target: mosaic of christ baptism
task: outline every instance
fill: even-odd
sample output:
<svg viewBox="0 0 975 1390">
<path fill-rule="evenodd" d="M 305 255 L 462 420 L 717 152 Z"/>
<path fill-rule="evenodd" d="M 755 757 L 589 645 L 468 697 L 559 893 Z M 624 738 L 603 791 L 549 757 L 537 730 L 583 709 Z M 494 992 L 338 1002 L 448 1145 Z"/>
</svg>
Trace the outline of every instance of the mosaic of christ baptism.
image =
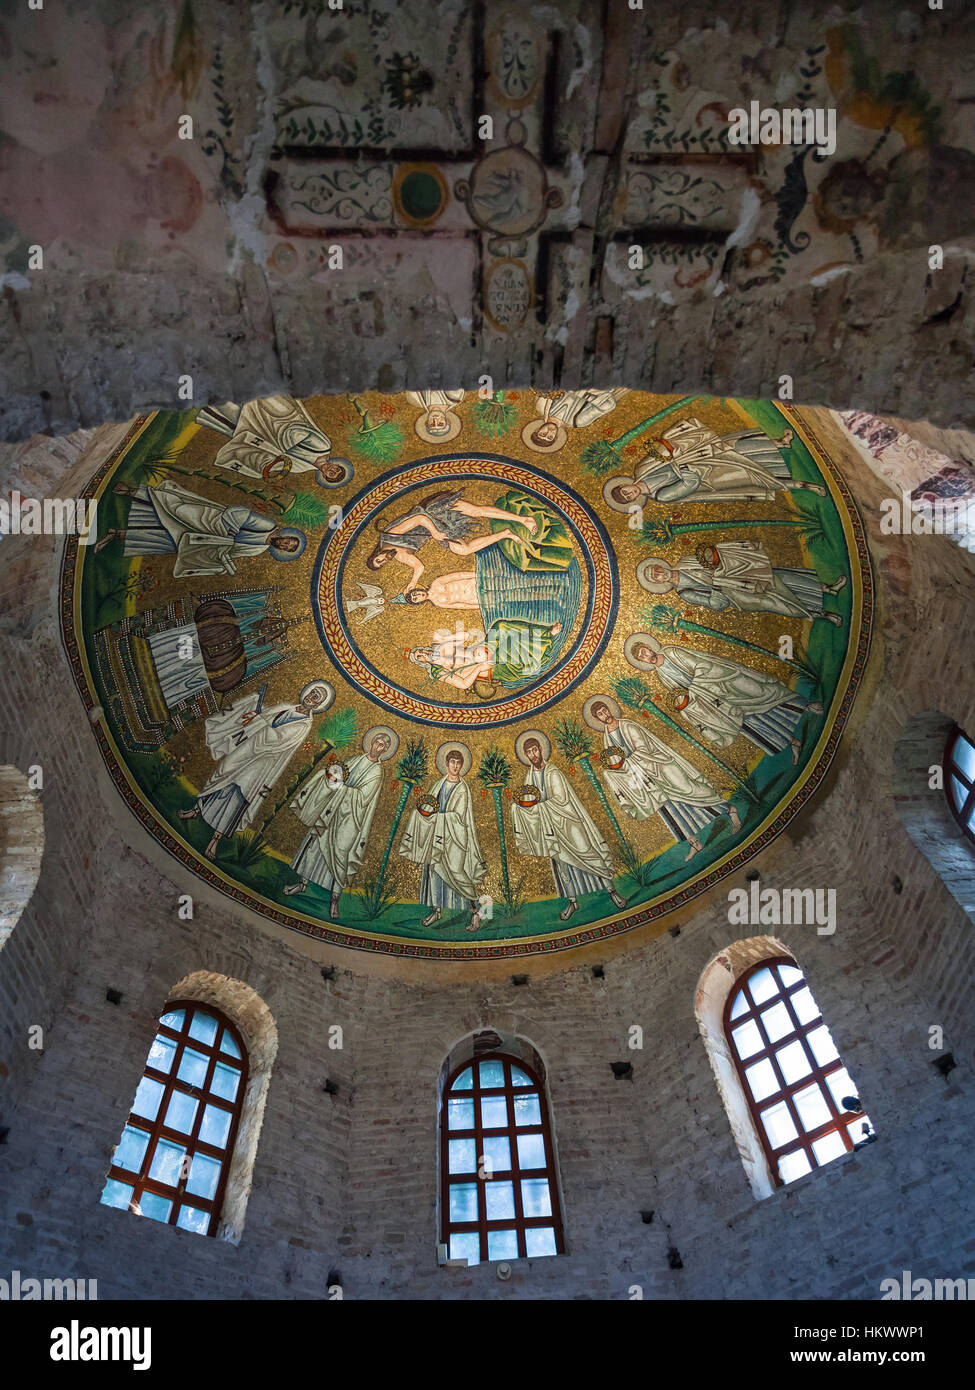
<svg viewBox="0 0 975 1390">
<path fill-rule="evenodd" d="M 759 401 L 659 396 L 617 388 L 558 392 L 434 390 L 297 399 L 286 396 L 139 417 L 88 486 L 97 521 L 86 543 L 68 540 L 61 599 L 65 642 L 106 763 L 128 806 L 168 853 L 213 886 L 272 921 L 322 941 L 397 955 L 466 960 L 560 951 L 642 927 L 661 929 L 675 910 L 722 881 L 782 831 L 824 777 L 848 717 L 870 644 L 872 583 L 862 526 L 841 476 L 802 410 Z"/>
</svg>

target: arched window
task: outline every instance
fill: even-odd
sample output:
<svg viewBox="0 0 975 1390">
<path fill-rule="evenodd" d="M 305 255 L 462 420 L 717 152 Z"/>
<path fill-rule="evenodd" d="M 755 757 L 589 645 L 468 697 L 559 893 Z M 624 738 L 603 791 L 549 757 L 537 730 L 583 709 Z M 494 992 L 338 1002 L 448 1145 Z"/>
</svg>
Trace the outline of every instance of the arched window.
<svg viewBox="0 0 975 1390">
<path fill-rule="evenodd" d="M 454 1068 L 444 1084 L 440 1126 L 441 1204 L 441 1238 L 450 1259 L 466 1259 L 469 1264 L 553 1255 L 565 1250 L 552 1140 L 543 1082 L 535 1070 L 525 1061 L 500 1052 L 490 1052 Z"/>
<path fill-rule="evenodd" d="M 861 1111 L 854 1083 L 846 1070 L 801 971 L 792 959 L 781 955 L 758 962 L 737 978 L 725 1005 L 724 1027 L 734 1064 L 775 1186 L 786 1184 L 842 1155 L 874 1136 L 869 1120 Z"/>
<path fill-rule="evenodd" d="M 217 1009 L 190 1001 L 172 1001 L 161 1018 L 122 1137 L 116 1149 L 100 1201 L 182 1229 L 208 1235 L 216 1234 L 247 1081 L 247 1054 L 237 1030 Z"/>
<path fill-rule="evenodd" d="M 975 745 L 961 729 L 956 727 L 949 737 L 944 756 L 945 789 L 952 812 L 969 841 L 975 843 Z"/>
</svg>

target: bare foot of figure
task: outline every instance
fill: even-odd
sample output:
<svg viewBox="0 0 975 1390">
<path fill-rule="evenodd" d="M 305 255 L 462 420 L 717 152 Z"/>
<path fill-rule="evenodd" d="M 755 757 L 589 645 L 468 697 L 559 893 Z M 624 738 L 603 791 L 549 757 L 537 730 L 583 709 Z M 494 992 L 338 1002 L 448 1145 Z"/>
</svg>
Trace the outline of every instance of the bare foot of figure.
<svg viewBox="0 0 975 1390">
<path fill-rule="evenodd" d="M 199 815 L 199 808 L 195 806 L 192 810 L 186 810 L 182 809 L 178 811 L 178 815 L 181 819 L 188 820 L 195 818 Z"/>
<path fill-rule="evenodd" d="M 113 488 L 113 492 L 118 495 L 132 497 L 136 496 L 137 489 L 122 482 L 117 482 Z"/>
<path fill-rule="evenodd" d="M 809 702 L 806 707 L 806 712 L 817 716 L 822 714 L 824 707 L 820 702 L 817 701 L 813 702 Z"/>
<path fill-rule="evenodd" d="M 701 843 L 696 837 L 692 837 L 688 842 L 690 849 L 684 861 L 686 863 L 698 853 L 702 851 L 703 847 Z"/>
<path fill-rule="evenodd" d="M 296 884 L 291 884 L 284 887 L 282 891 L 285 895 L 289 896 L 304 892 L 307 887 L 307 881 L 302 881 Z"/>
<path fill-rule="evenodd" d="M 836 594 L 846 586 L 847 580 L 845 576 L 841 576 L 831 584 L 824 586 L 824 593 Z"/>
<path fill-rule="evenodd" d="M 800 481 L 791 483 L 791 489 L 802 490 L 808 490 L 819 496 L 826 496 L 826 489 L 824 486 Z"/>
<path fill-rule="evenodd" d="M 801 747 L 799 740 L 795 739 L 791 739 L 789 744 L 792 754 L 792 761 L 794 765 L 798 765 Z"/>
<path fill-rule="evenodd" d="M 610 895 L 611 899 L 617 908 L 624 908 L 627 904 L 627 900 L 623 898 L 620 894 L 613 889 L 610 889 Z"/>
<path fill-rule="evenodd" d="M 206 857 L 211 860 L 215 860 L 218 846 L 221 836 L 218 834 L 213 836 L 205 851 Z"/>
<path fill-rule="evenodd" d="M 330 901 L 329 915 L 331 920 L 337 921 L 339 917 L 340 894 L 336 895 L 333 894 Z"/>
<path fill-rule="evenodd" d="M 476 932 L 479 928 L 481 924 L 480 913 L 476 911 L 472 915 L 471 920 L 466 929 L 469 932 Z"/>
<path fill-rule="evenodd" d="M 441 917 L 441 909 L 435 909 L 422 920 L 422 925 L 429 926 L 439 921 Z"/>
<path fill-rule="evenodd" d="M 841 614 L 829 612 L 822 615 L 828 621 L 833 625 L 839 627 L 844 623 Z"/>
<path fill-rule="evenodd" d="M 124 538 L 125 533 L 124 530 L 114 529 L 110 529 L 101 539 L 96 542 L 93 548 L 93 553 L 98 553 L 108 545 L 109 543 L 117 538 Z"/>
<path fill-rule="evenodd" d="M 728 812 L 732 827 L 733 833 L 737 834 L 741 829 L 742 825 L 740 815 L 736 807 L 729 805 Z"/>
<path fill-rule="evenodd" d="M 777 446 L 781 448 L 788 447 L 791 443 L 794 436 L 793 430 L 789 427 L 780 438 L 774 441 Z"/>
<path fill-rule="evenodd" d="M 570 899 L 566 908 L 561 911 L 559 915 L 561 920 L 566 921 L 578 910 L 578 904 L 576 898 Z"/>
</svg>

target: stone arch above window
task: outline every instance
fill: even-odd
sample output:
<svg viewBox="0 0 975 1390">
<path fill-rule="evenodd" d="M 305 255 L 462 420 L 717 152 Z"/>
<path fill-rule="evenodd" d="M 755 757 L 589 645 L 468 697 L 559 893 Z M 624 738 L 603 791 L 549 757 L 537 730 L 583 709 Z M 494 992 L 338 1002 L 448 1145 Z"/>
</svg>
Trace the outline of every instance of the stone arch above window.
<svg viewBox="0 0 975 1390">
<path fill-rule="evenodd" d="M 102 1200 L 109 1205 L 124 1206 L 181 1228 L 240 1243 L 271 1073 L 277 1049 L 277 1031 L 268 1007 L 246 983 L 202 970 L 186 977 L 170 989 L 122 1140 L 116 1151 Z M 171 1099 L 194 1110 L 190 1116 L 168 1118 Z M 211 1108 L 212 1133 L 202 1133 Z M 177 1165 L 173 1173 L 166 1169 L 167 1156 Z M 200 1097 L 199 1120 L 194 1098 Z"/>
<path fill-rule="evenodd" d="M 735 943 L 713 959 L 703 972 L 696 996 L 696 1016 L 747 1176 L 758 1198 L 873 1139 L 873 1128 L 861 1109 L 854 1082 L 844 1067 L 817 1003 L 793 954 L 776 939 L 765 937 Z"/>
<path fill-rule="evenodd" d="M 558 1167 L 544 1065 L 536 1049 L 524 1039 L 486 1029 L 462 1041 L 450 1053 L 441 1071 L 439 1093 L 440 1241 L 449 1260 L 466 1260 L 468 1264 L 561 1254 L 565 1249 Z"/>
<path fill-rule="evenodd" d="M 958 750 L 956 720 L 939 711 L 924 711 L 909 719 L 895 745 L 893 762 L 892 787 L 895 805 L 907 833 L 941 878 L 948 890 L 971 918 L 975 921 L 975 845 L 963 830 L 954 802 L 948 803 L 953 790 L 952 769 L 945 760 L 951 749 Z"/>
<path fill-rule="evenodd" d="M 15 767 L 3 764 L 0 768 L 0 948 L 4 945 L 32 896 L 39 877 L 44 847 L 44 823 L 40 799 L 30 786 L 28 778 Z"/>
</svg>

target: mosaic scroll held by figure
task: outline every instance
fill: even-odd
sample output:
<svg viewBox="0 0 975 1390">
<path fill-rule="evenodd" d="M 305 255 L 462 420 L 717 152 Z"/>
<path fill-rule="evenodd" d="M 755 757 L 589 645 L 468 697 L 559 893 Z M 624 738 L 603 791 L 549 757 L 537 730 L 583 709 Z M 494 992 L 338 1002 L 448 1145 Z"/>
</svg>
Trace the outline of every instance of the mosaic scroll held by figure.
<svg viewBox="0 0 975 1390">
<path fill-rule="evenodd" d="M 868 654 L 872 591 L 862 528 L 843 483 L 801 410 L 703 397 L 660 398 L 625 389 L 475 394 L 438 387 L 389 397 L 370 392 L 300 402 L 286 396 L 141 417 L 88 488 L 99 499 L 97 543 L 65 552 L 64 636 L 86 704 L 104 711 L 95 731 L 110 770 L 137 817 L 185 867 L 262 915 L 322 941 L 446 959 L 566 948 L 654 923 L 740 867 L 787 824 L 827 770 Z"/>
</svg>

